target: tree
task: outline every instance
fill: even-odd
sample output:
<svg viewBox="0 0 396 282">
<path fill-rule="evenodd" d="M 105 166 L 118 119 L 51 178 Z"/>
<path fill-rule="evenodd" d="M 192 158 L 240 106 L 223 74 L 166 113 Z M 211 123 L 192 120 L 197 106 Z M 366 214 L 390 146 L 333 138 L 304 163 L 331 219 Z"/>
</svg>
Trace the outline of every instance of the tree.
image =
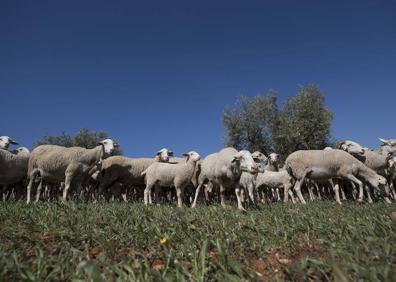
<svg viewBox="0 0 396 282">
<path fill-rule="evenodd" d="M 238 149 L 246 149 L 252 152 L 258 150 L 266 154 L 275 151 L 285 158 L 292 152 L 299 149 L 321 149 L 330 143 L 330 131 L 333 114 L 324 106 L 324 97 L 320 90 L 314 85 L 307 85 L 300 88 L 297 95 L 286 100 L 284 104 L 283 108 L 279 109 L 277 105 L 277 92 L 271 91 L 265 96 L 258 96 L 251 98 L 243 96 L 238 99 L 235 108 L 228 107 L 224 110 L 223 123 L 226 129 L 226 145 L 234 147 Z"/>
<path fill-rule="evenodd" d="M 109 138 L 107 133 L 103 131 L 91 131 L 83 127 L 76 135 L 72 136 L 63 131 L 62 131 L 60 135 L 55 135 L 55 136 L 47 134 L 41 139 L 36 142 L 36 147 L 40 145 L 47 144 L 57 145 L 67 147 L 77 146 L 86 148 L 90 149 L 96 147 L 99 141 Z M 118 155 L 122 154 L 122 150 L 118 147 L 116 150 L 115 154 Z"/>
<path fill-rule="evenodd" d="M 243 96 L 238 99 L 235 108 L 227 107 L 223 116 L 223 122 L 226 128 L 226 145 L 234 147 L 240 150 L 245 149 L 252 151 L 258 150 L 265 153 L 271 151 L 272 145 L 271 134 L 273 126 L 277 117 L 278 110 L 276 104 L 277 100 L 275 92 L 271 91 L 267 96 L 258 96 L 251 98 Z"/>
<path fill-rule="evenodd" d="M 314 85 L 301 86 L 298 93 L 295 97 L 287 99 L 282 110 L 278 117 L 278 123 L 273 134 L 274 138 L 275 150 L 281 155 L 286 156 L 297 150 L 322 149 L 330 144 L 331 132 L 331 125 L 333 118 L 333 113 L 325 107 L 324 100 L 324 96 L 318 88 Z"/>
</svg>

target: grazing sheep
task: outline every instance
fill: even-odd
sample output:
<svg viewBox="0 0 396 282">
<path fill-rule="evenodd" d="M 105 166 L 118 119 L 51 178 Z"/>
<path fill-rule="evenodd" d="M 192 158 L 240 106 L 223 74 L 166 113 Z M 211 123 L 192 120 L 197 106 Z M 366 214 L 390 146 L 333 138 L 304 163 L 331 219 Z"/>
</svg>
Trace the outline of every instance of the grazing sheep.
<svg viewBox="0 0 396 282">
<path fill-rule="evenodd" d="M 285 167 L 289 173 L 296 181 L 294 188 L 302 204 L 306 204 L 301 192 L 301 186 L 305 178 L 308 178 L 314 180 L 323 180 L 335 178 L 347 179 L 355 183 L 359 186 L 359 196 L 358 201 L 363 201 L 363 184 L 360 179 L 364 180 L 377 189 L 379 185 L 386 185 L 386 179 L 373 171 L 348 153 L 342 150 L 335 149 L 333 150 L 316 150 L 298 151 L 289 155 L 285 163 Z M 341 204 L 339 197 L 338 185 L 335 185 L 335 190 L 337 202 Z"/>
<path fill-rule="evenodd" d="M 27 203 L 30 203 L 31 190 L 37 177 L 40 176 L 40 182 L 37 190 L 36 203 L 39 199 L 43 181 L 50 183 L 58 183 L 65 182 L 65 187 L 63 191 L 63 200 L 66 200 L 68 191 L 72 183 L 75 183 L 79 189 L 77 190 L 81 191 L 83 179 L 96 166 L 100 165 L 104 159 L 111 155 L 118 145 L 112 139 L 106 139 L 98 143 L 98 146 L 92 149 L 87 149 L 79 147 L 72 147 L 68 148 L 55 145 L 41 145 L 34 149 L 29 160 L 28 172 L 28 176 L 30 179 L 27 189 Z"/>
<path fill-rule="evenodd" d="M 349 140 L 345 140 L 337 143 L 335 147 L 336 149 L 340 149 L 348 152 L 353 155 L 363 155 L 365 151 L 365 149 L 359 144 L 353 141 Z"/>
<path fill-rule="evenodd" d="M 238 203 L 238 209 L 244 210 L 241 200 L 241 191 L 239 185 L 240 177 L 243 171 L 248 172 L 253 174 L 257 173 L 257 165 L 253 159 L 251 153 L 245 150 L 239 152 L 233 148 L 230 147 L 223 149 L 219 152 L 210 155 L 205 158 L 200 165 L 200 171 L 198 179 L 198 186 L 195 193 L 194 201 L 191 207 L 195 207 L 200 190 L 205 183 L 210 182 L 214 185 L 218 185 L 220 189 L 220 195 L 221 205 L 225 207 L 224 193 L 227 188 L 234 188 Z"/>
<path fill-rule="evenodd" d="M 17 145 L 18 145 L 18 143 L 10 138 L 11 137 L 5 136 L 0 136 L 0 149 L 7 150 L 8 150 L 10 144 Z"/>
<path fill-rule="evenodd" d="M 337 148 L 341 149 L 349 153 L 363 163 L 368 167 L 372 169 L 377 173 L 389 179 L 389 175 L 387 173 L 389 162 L 392 153 L 396 152 L 396 146 L 395 148 L 385 143 L 376 151 L 366 150 L 363 149 L 363 152 L 357 152 L 350 146 L 345 146 L 343 142 L 349 142 L 354 144 L 354 146 L 362 146 L 352 141 L 341 141 L 337 146 Z M 367 185 L 365 187 L 368 197 L 368 201 L 372 202 L 370 190 Z"/>
<path fill-rule="evenodd" d="M 104 190 L 113 184 L 117 182 L 122 184 L 125 186 L 144 186 L 144 178 L 141 173 L 146 170 L 150 165 L 156 162 L 168 162 L 170 156 L 173 156 L 173 152 L 165 148 L 163 148 L 157 152 L 155 158 L 130 158 L 122 156 L 113 156 L 108 158 L 102 162 L 101 168 L 97 180 L 100 183 L 99 188 L 99 194 L 102 194 Z"/>
<path fill-rule="evenodd" d="M 198 153 L 194 151 L 191 151 L 182 155 L 186 156 L 185 162 L 173 164 L 156 162 L 149 166 L 142 174 L 142 176 L 145 176 L 146 183 L 146 187 L 144 193 L 144 203 L 147 205 L 149 201 L 149 196 L 153 187 L 175 187 L 177 196 L 178 207 L 182 207 L 182 200 L 185 187 L 190 183 L 194 173 L 196 164 L 200 159 L 200 157 Z"/>
</svg>

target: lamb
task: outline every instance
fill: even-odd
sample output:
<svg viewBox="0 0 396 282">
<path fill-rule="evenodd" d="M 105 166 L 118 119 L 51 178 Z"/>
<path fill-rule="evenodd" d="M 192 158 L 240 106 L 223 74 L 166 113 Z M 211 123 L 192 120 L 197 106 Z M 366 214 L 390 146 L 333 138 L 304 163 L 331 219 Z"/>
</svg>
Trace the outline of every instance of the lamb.
<svg viewBox="0 0 396 282">
<path fill-rule="evenodd" d="M 0 136 L 0 149 L 7 150 L 8 150 L 10 144 L 17 145 L 18 145 L 18 143 L 10 138 L 11 137 L 5 136 Z"/>
<path fill-rule="evenodd" d="M 56 183 L 65 182 L 65 187 L 63 191 L 63 200 L 66 200 L 68 191 L 72 183 L 76 184 L 80 192 L 83 180 L 81 179 L 86 176 L 94 167 L 100 165 L 102 161 L 112 154 L 118 145 L 112 139 L 106 139 L 98 143 L 98 146 L 92 149 L 87 149 L 80 147 L 72 147 L 68 148 L 55 145 L 41 145 L 34 149 L 29 160 L 28 171 L 28 176 L 30 179 L 27 189 L 27 203 L 30 203 L 31 190 L 37 177 L 40 176 L 40 182 L 37 190 L 36 203 L 39 199 L 43 181 L 51 183 Z"/>
<path fill-rule="evenodd" d="M 286 169 L 296 182 L 294 188 L 302 204 L 306 204 L 301 192 L 301 186 L 305 178 L 308 178 L 312 180 L 324 180 L 334 178 L 338 178 L 347 179 L 355 183 L 359 186 L 359 195 L 358 200 L 360 203 L 363 199 L 363 184 L 360 178 L 376 188 L 380 185 L 386 185 L 386 179 L 382 176 L 378 175 L 375 171 L 369 168 L 348 153 L 342 150 L 335 149 L 333 150 L 314 150 L 298 151 L 291 154 L 287 157 L 285 164 Z M 337 202 L 340 203 L 338 189 L 337 191 L 338 185 L 335 185 L 335 190 Z M 287 199 L 287 192 L 285 196 Z"/>
<path fill-rule="evenodd" d="M 265 166 L 265 170 L 270 171 L 279 171 L 279 155 L 275 153 L 271 153 L 268 158 L 268 163 L 266 167 Z"/>
<path fill-rule="evenodd" d="M 151 194 L 151 190 L 154 186 L 156 188 L 160 186 L 165 187 L 175 187 L 177 196 L 177 202 L 178 207 L 182 207 L 183 203 L 182 200 L 185 187 L 190 183 L 194 173 L 196 164 L 200 159 L 200 157 L 198 153 L 194 151 L 191 151 L 182 155 L 186 156 L 185 162 L 173 164 L 156 162 L 149 166 L 142 174 L 142 176 L 145 176 L 146 183 L 146 187 L 144 191 L 144 202 L 146 206 L 149 201 L 149 195 Z"/>
<path fill-rule="evenodd" d="M 288 202 L 288 198 L 287 195 L 290 195 L 294 204 L 294 197 L 291 190 L 290 190 L 292 187 L 294 182 L 292 178 L 285 169 L 282 169 L 278 171 L 274 171 L 266 170 L 263 172 L 259 172 L 256 179 L 256 188 L 259 189 L 262 187 L 265 187 L 273 189 L 278 189 L 283 188 L 284 190 L 284 202 Z"/>
<path fill-rule="evenodd" d="M 105 189 L 106 189 L 114 183 L 118 182 L 124 185 L 144 186 L 144 178 L 141 174 L 152 164 L 156 162 L 168 162 L 170 156 L 173 156 L 173 152 L 165 148 L 163 148 L 157 152 L 155 158 L 130 158 L 122 156 L 114 156 L 110 157 L 103 161 L 97 180 L 100 183 L 99 188 L 99 194 L 102 194 Z"/>
<path fill-rule="evenodd" d="M 222 207 L 226 207 L 225 203 L 224 194 L 226 188 L 235 187 L 235 192 L 238 203 L 238 209 L 244 210 L 241 200 L 241 191 L 239 185 L 240 178 L 243 171 L 248 172 L 253 174 L 257 173 L 257 165 L 254 161 L 250 152 L 245 150 L 239 151 L 233 148 L 229 147 L 221 150 L 220 152 L 209 155 L 204 159 L 200 165 L 200 171 L 198 179 L 198 186 L 195 193 L 194 201 L 191 207 L 195 207 L 200 190 L 205 183 L 209 182 L 213 185 L 218 185 L 220 188 L 220 198 Z"/>
<path fill-rule="evenodd" d="M 247 191 L 249 193 L 243 192 L 247 194 L 248 194 L 250 199 L 253 204 L 255 204 L 255 200 L 256 180 L 257 174 L 252 174 L 248 172 L 242 172 L 239 183 L 240 185 L 243 189 L 243 191 Z M 268 158 L 262 153 L 258 151 L 255 151 L 252 155 L 253 160 L 257 163 L 265 162 Z"/>
</svg>

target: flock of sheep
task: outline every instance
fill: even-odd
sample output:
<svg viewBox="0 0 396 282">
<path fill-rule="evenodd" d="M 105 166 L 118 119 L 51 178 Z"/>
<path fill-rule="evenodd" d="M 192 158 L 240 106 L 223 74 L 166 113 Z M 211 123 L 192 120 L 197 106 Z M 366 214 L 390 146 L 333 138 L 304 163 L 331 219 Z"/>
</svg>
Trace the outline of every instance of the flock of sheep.
<svg viewBox="0 0 396 282">
<path fill-rule="evenodd" d="M 0 136 L 0 190 L 3 200 L 12 199 L 21 199 L 26 196 L 26 202 L 30 204 L 32 195 L 35 191 L 35 201 L 44 200 L 54 200 L 61 196 L 63 200 L 73 198 L 82 200 L 117 199 L 142 201 L 146 204 L 177 200 L 178 208 L 188 203 L 194 208 L 202 191 L 207 203 L 219 199 L 222 206 L 226 207 L 226 199 L 237 201 L 238 209 L 244 210 L 247 205 L 253 205 L 259 202 L 280 201 L 288 202 L 289 196 L 293 203 L 298 202 L 306 204 L 303 193 L 309 196 L 311 201 L 326 198 L 334 198 L 338 203 L 350 199 L 362 202 L 365 196 L 368 202 L 375 200 L 396 201 L 394 185 L 396 181 L 396 139 L 388 140 L 380 139 L 382 143 L 378 150 L 370 150 L 352 141 L 341 141 L 333 148 L 328 147 L 322 150 L 305 150 L 294 152 L 287 157 L 283 168 L 279 167 L 279 156 L 274 152 L 267 156 L 260 152 L 238 151 L 233 148 L 225 148 L 202 159 L 198 153 L 194 151 L 183 154 L 184 158 L 176 158 L 171 151 L 165 148 L 157 152 L 154 158 L 132 158 L 121 156 L 112 156 L 117 145 L 112 139 L 105 139 L 92 149 L 77 147 L 68 148 L 54 145 L 42 145 L 35 148 L 31 153 L 24 146 L 9 152 L 9 146 L 18 144 L 7 136 Z"/>
</svg>

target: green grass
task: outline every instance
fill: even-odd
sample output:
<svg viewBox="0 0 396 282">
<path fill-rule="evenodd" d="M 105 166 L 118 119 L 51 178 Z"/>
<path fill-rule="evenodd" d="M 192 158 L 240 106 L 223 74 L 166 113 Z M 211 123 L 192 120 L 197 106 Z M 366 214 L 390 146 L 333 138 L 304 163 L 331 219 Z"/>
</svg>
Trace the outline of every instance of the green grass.
<svg viewBox="0 0 396 282">
<path fill-rule="evenodd" d="M 342 280 L 396 281 L 396 223 L 390 219 L 391 212 L 396 210 L 396 204 L 388 205 L 382 203 L 361 205 L 350 203 L 340 206 L 332 202 L 319 202 L 306 205 L 264 205 L 244 213 L 231 209 L 225 210 L 216 206 L 178 209 L 172 206 L 146 206 L 139 204 L 107 203 L 92 204 L 74 203 L 44 203 L 28 206 L 21 202 L 0 203 L 0 280 L 6 281 L 21 280 L 39 281 L 52 280 L 135 281 L 186 280 L 195 281 L 214 280 L 229 281 L 252 280 Z M 160 239 L 167 242 L 161 244 Z"/>
</svg>

